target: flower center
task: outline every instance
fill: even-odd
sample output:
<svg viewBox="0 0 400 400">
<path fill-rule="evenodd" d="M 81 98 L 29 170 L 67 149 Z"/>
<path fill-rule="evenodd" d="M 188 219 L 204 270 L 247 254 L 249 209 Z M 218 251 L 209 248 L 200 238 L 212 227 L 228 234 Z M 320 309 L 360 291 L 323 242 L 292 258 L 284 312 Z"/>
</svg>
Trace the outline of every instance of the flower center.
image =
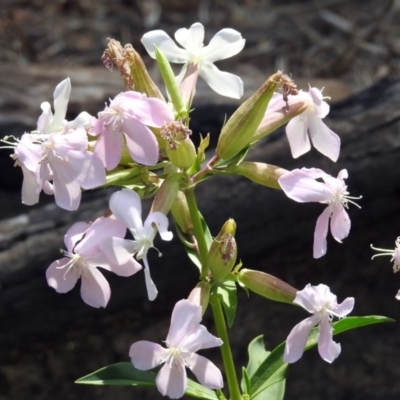
<svg viewBox="0 0 400 400">
<path fill-rule="evenodd" d="M 64 265 L 56 268 L 59 269 L 63 269 L 65 270 L 64 275 L 64 280 L 66 276 L 70 271 L 79 278 L 86 275 L 86 271 L 88 267 L 88 265 L 85 261 L 79 254 L 66 252 L 68 251 L 61 250 L 61 252 L 65 257 L 70 258 L 70 261 Z"/>
</svg>

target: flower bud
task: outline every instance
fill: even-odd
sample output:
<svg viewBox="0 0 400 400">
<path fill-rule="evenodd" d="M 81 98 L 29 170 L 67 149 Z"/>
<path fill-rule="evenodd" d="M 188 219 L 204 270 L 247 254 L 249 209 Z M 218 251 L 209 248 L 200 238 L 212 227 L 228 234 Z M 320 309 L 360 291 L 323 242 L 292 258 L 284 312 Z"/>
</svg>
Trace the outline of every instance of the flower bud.
<svg viewBox="0 0 400 400">
<path fill-rule="evenodd" d="M 251 140 L 252 144 L 273 132 L 281 126 L 288 122 L 293 118 L 298 115 L 304 112 L 307 108 L 307 102 L 303 101 L 299 101 L 299 102 L 282 109 L 278 111 L 267 112 L 261 122 L 254 134 Z"/>
<path fill-rule="evenodd" d="M 276 189 L 281 189 L 278 180 L 281 176 L 289 171 L 279 167 L 272 165 L 264 163 L 256 162 L 242 162 L 239 166 L 234 168 L 233 172 L 242 175 L 256 183 L 265 186 Z"/>
<path fill-rule="evenodd" d="M 167 155 L 172 164 L 179 168 L 184 169 L 191 167 L 196 158 L 196 152 L 195 147 L 193 143 L 190 138 L 186 138 L 178 143 L 176 148 L 172 149 L 167 149 Z"/>
<path fill-rule="evenodd" d="M 163 214 L 167 215 L 171 208 L 174 202 L 176 197 L 179 190 L 181 177 L 178 173 L 170 173 L 167 177 L 163 182 L 157 192 L 153 201 L 150 213 L 158 211 L 163 213 Z"/>
<path fill-rule="evenodd" d="M 171 209 L 171 213 L 175 221 L 179 227 L 182 232 L 186 234 L 193 231 L 193 225 L 188 206 L 187 200 L 185 195 L 182 191 L 178 191 L 174 202 Z"/>
<path fill-rule="evenodd" d="M 273 75 L 246 101 L 239 107 L 223 127 L 218 142 L 216 152 L 219 157 L 226 160 L 234 156 L 247 146 L 251 142 L 256 131 L 265 114 L 269 102 L 275 90 L 279 84 L 283 74 L 279 71 Z"/>
<path fill-rule="evenodd" d="M 214 238 L 209 250 L 207 262 L 208 267 L 213 277 L 217 280 L 225 278 L 231 271 L 236 261 L 237 253 L 237 245 L 234 237 L 236 230 L 236 224 L 233 219 L 229 219 L 223 226 L 216 238 Z"/>
<path fill-rule="evenodd" d="M 264 297 L 274 301 L 292 304 L 296 296 L 297 289 L 276 277 L 272 275 L 259 271 L 247 269 L 242 269 L 237 273 L 238 281 L 250 290 Z"/>
<path fill-rule="evenodd" d="M 128 44 L 123 48 L 119 42 L 113 39 L 108 39 L 107 48 L 104 53 L 102 59 L 102 60 L 109 69 L 112 62 L 116 65 L 120 72 L 125 84 L 128 89 L 137 91 L 141 93 L 145 93 L 148 97 L 153 97 L 165 100 L 161 92 L 151 78 L 143 61 L 139 54 L 133 49 L 132 45 Z"/>
<path fill-rule="evenodd" d="M 188 299 L 191 303 L 202 306 L 202 314 L 203 316 L 208 306 L 210 295 L 210 288 L 211 288 L 209 283 L 205 281 L 200 281 L 196 286 L 191 292 L 189 295 Z"/>
</svg>

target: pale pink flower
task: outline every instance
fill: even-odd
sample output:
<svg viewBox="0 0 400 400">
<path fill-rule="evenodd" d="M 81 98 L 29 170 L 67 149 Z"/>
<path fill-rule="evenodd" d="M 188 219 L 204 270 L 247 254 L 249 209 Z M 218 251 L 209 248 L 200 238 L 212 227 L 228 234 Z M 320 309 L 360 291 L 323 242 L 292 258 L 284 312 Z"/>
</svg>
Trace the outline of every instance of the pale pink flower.
<svg viewBox="0 0 400 400">
<path fill-rule="evenodd" d="M 348 179 L 348 174 L 346 168 L 340 171 L 337 178 L 332 177 L 319 169 L 312 168 L 312 169 L 303 168 L 294 170 L 285 174 L 278 179 L 280 186 L 288 197 L 298 202 L 318 202 L 329 205 L 319 217 L 316 224 L 314 235 L 314 245 L 313 252 L 314 258 L 319 258 L 326 254 L 327 246 L 327 236 L 330 220 L 330 228 L 332 235 L 336 241 L 340 242 L 349 235 L 351 223 L 349 217 L 345 209 L 348 208 L 348 203 L 352 203 L 359 207 L 352 199 L 358 199 L 361 197 L 350 197 L 345 184 L 344 179 Z M 322 182 L 316 180 L 322 178 Z"/>
<path fill-rule="evenodd" d="M 240 77 L 233 74 L 221 71 L 214 65 L 214 62 L 232 57 L 237 54 L 243 49 L 245 42 L 240 33 L 235 30 L 228 28 L 223 29 L 216 33 L 207 46 L 204 46 L 204 26 L 200 23 L 193 23 L 189 29 L 181 28 L 175 32 L 175 39 L 183 47 L 178 47 L 175 43 L 165 31 L 159 30 L 150 31 L 143 36 L 141 40 L 147 51 L 152 58 L 155 58 L 155 46 L 164 54 L 169 61 L 173 63 L 184 64 L 180 73 L 177 78 L 179 84 L 185 75 L 187 68 L 190 63 L 197 65 L 199 69 L 199 74 L 215 92 L 221 95 L 238 99 L 243 95 L 243 83 Z"/>
<path fill-rule="evenodd" d="M 393 272 L 396 273 L 400 271 L 400 237 L 398 237 L 395 242 L 395 248 L 393 249 L 389 249 L 377 248 L 372 245 L 371 246 L 372 249 L 381 252 L 372 256 L 372 259 L 379 256 L 391 256 L 391 262 L 394 262 L 393 268 Z M 395 297 L 396 297 L 397 300 L 400 300 L 400 289 Z"/>
<path fill-rule="evenodd" d="M 81 188 L 90 189 L 103 185 L 106 180 L 104 167 L 100 159 L 94 154 L 88 150 L 88 139 L 85 129 L 81 127 L 74 130 L 69 130 L 64 133 L 53 133 L 45 134 L 37 133 L 25 134 L 16 142 L 14 158 L 17 165 L 21 166 L 24 176 L 22 191 L 22 203 L 32 205 L 38 202 L 39 195 L 42 190 L 47 194 L 54 194 L 57 205 L 67 210 L 75 210 L 79 207 L 81 196 Z"/>
<path fill-rule="evenodd" d="M 138 341 L 131 345 L 129 353 L 134 367 L 140 370 L 149 370 L 165 363 L 156 376 L 156 386 L 163 396 L 167 396 L 173 399 L 177 399 L 183 396 L 187 387 L 187 376 L 185 367 L 190 369 L 202 385 L 211 389 L 219 389 L 223 387 L 223 380 L 221 372 L 211 361 L 195 353 L 200 350 L 220 346 L 224 343 L 218 338 L 209 333 L 205 326 L 201 325 L 201 307 L 186 300 L 180 300 L 175 306 L 172 315 L 170 329 L 165 344 L 165 348 L 156 343 L 145 341 Z"/>
<path fill-rule="evenodd" d="M 114 260 L 110 260 L 100 247 L 100 243 L 105 239 L 112 236 L 122 238 L 125 236 L 126 230 L 125 226 L 114 218 L 108 218 L 100 217 L 92 223 L 77 222 L 69 229 L 64 238 L 67 251 L 63 251 L 65 257 L 54 262 L 50 265 L 46 272 L 46 276 L 49 286 L 53 287 L 58 293 L 65 293 L 71 290 L 75 285 L 78 279 L 81 278 L 81 295 L 84 302 L 91 306 L 98 308 L 106 306 L 110 298 L 111 292 L 110 287 L 107 281 L 97 268 L 100 267 L 125 277 L 133 275 L 141 269 L 141 265 L 132 258 L 120 263 Z"/>
<path fill-rule="evenodd" d="M 169 242 L 173 236 L 172 232 L 168 231 L 168 219 L 162 212 L 154 212 L 149 214 L 143 224 L 141 216 L 142 210 L 140 196 L 135 192 L 128 189 L 124 189 L 113 194 L 110 200 L 110 208 L 115 217 L 124 224 L 129 229 L 133 236 L 134 240 L 123 239 L 115 237 L 107 239 L 102 242 L 101 247 L 110 259 L 114 260 L 121 263 L 125 262 L 134 256 L 139 260 L 143 260 L 145 266 L 144 270 L 146 286 L 149 300 L 154 300 L 158 292 L 154 283 L 151 278 L 147 255 L 148 250 L 154 247 L 153 241 L 158 230 L 162 239 Z"/>
<path fill-rule="evenodd" d="M 293 303 L 302 307 L 313 315 L 296 325 L 290 333 L 286 341 L 283 360 L 287 363 L 293 363 L 300 359 L 304 351 L 310 331 L 313 327 L 318 326 L 319 330 L 318 343 L 318 350 L 320 355 L 324 361 L 331 363 L 338 357 L 341 351 L 341 346 L 332 340 L 332 330 L 331 321 L 333 317 L 343 318 L 353 310 L 354 304 L 354 298 L 350 297 L 345 299 L 341 304 L 338 304 L 336 295 L 332 294 L 328 286 L 321 284 L 317 286 L 311 286 L 309 283 L 303 290 L 296 293 L 296 297 Z"/>
<path fill-rule="evenodd" d="M 330 107 L 325 101 L 321 91 L 314 87 L 310 88 L 308 92 L 300 90 L 298 95 L 288 95 L 288 106 L 293 105 L 299 102 L 304 102 L 309 105 L 306 110 L 301 114 L 291 119 L 286 127 L 286 132 L 289 142 L 293 158 L 297 158 L 310 150 L 311 146 L 310 140 L 315 148 L 321 153 L 336 163 L 340 152 L 340 140 L 339 136 L 327 127 L 322 120 L 328 115 Z M 279 110 L 287 106 L 281 94 L 275 94 L 271 100 L 267 109 L 267 113 Z"/>
<path fill-rule="evenodd" d="M 158 162 L 159 156 L 159 148 L 157 140 L 155 136 L 147 126 L 159 128 L 165 123 L 168 123 L 174 120 L 174 115 L 170 107 L 164 102 L 156 98 L 148 98 L 143 94 L 132 91 L 128 91 L 117 95 L 103 111 L 98 113 L 98 119 L 93 118 L 92 125 L 93 125 L 89 132 L 94 135 L 99 135 L 95 146 L 94 151 L 102 161 L 107 170 L 112 170 L 117 166 L 120 160 L 122 151 L 124 138 L 130 155 L 135 162 L 145 165 L 154 165 Z"/>
</svg>

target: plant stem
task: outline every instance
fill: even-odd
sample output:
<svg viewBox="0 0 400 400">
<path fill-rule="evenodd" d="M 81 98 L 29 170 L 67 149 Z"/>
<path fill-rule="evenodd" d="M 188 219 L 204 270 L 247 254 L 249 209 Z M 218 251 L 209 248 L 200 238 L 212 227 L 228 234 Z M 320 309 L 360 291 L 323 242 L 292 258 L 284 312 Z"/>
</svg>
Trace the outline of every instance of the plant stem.
<svg viewBox="0 0 400 400">
<path fill-rule="evenodd" d="M 194 187 L 189 187 L 185 192 L 188 204 L 189 210 L 193 225 L 193 229 L 194 233 L 197 243 L 199 251 L 199 255 L 202 267 L 201 273 L 202 279 L 208 274 L 206 262 L 208 253 L 208 248 L 198 208 L 194 192 Z"/>
<path fill-rule="evenodd" d="M 229 339 L 224 317 L 222 307 L 219 299 L 214 293 L 210 298 L 210 302 L 216 327 L 217 333 L 223 342 L 222 346 L 220 347 L 227 380 L 229 390 L 230 394 L 230 400 L 242 400 L 242 397 L 237 378 L 232 354 L 230 346 Z"/>
</svg>

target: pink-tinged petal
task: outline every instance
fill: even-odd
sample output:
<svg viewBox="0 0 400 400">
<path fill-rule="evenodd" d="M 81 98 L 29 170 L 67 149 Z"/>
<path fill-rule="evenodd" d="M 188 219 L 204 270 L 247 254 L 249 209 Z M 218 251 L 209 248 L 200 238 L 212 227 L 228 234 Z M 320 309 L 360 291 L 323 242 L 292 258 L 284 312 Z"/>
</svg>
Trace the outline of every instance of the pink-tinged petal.
<svg viewBox="0 0 400 400">
<path fill-rule="evenodd" d="M 22 191 L 21 192 L 22 203 L 26 205 L 33 205 L 38 203 L 41 188 L 37 181 L 36 175 L 25 167 L 25 166 L 21 164 L 23 175 Z"/>
<path fill-rule="evenodd" d="M 41 105 L 42 113 L 39 117 L 37 123 L 37 130 L 41 132 L 46 132 L 53 120 L 53 114 L 51 110 L 51 104 L 47 102 L 42 102 Z"/>
<path fill-rule="evenodd" d="M 135 231 L 140 231 L 143 227 L 141 216 L 142 210 L 141 204 L 141 200 L 138 194 L 132 190 L 126 189 L 122 189 L 111 196 L 109 205 L 112 212 L 117 219 L 124 223 L 127 228 L 137 230 Z"/>
<path fill-rule="evenodd" d="M 113 218 L 99 217 L 91 224 L 90 229 L 87 230 L 85 237 L 76 247 L 75 252 L 76 252 L 83 256 L 89 255 L 91 250 L 99 248 L 99 243 L 105 238 L 116 237 L 123 238 L 126 233 L 126 228 L 123 223 Z"/>
<path fill-rule="evenodd" d="M 157 164 L 159 157 L 159 148 L 157 140 L 155 136 L 151 131 L 151 130 L 141 123 L 133 119 L 123 121 L 123 129 L 125 134 L 126 142 L 129 153 L 134 161 L 140 164 L 147 165 L 153 165 Z"/>
<path fill-rule="evenodd" d="M 356 300 L 352 297 L 348 297 L 350 298 L 346 298 L 342 303 L 337 305 L 333 311 L 337 317 L 341 317 L 341 318 L 347 315 L 353 310 L 355 301 Z"/>
<path fill-rule="evenodd" d="M 337 178 L 338 179 L 343 181 L 343 180 L 348 178 L 348 173 L 346 169 L 344 169 L 340 171 Z"/>
<path fill-rule="evenodd" d="M 170 231 L 168 231 L 168 226 L 169 222 L 168 219 L 163 213 L 159 212 L 154 212 L 150 214 L 149 214 L 144 223 L 144 228 L 149 228 L 153 226 L 153 224 L 155 225 L 162 239 L 163 240 L 168 241 L 172 240 L 174 234 Z"/>
<path fill-rule="evenodd" d="M 129 262 L 133 258 L 134 250 L 133 241 L 116 237 L 108 237 L 110 238 L 105 238 L 99 242 L 99 247 L 111 265 L 123 265 Z"/>
<path fill-rule="evenodd" d="M 170 344 L 175 347 L 178 347 L 181 342 L 187 335 L 198 327 L 201 321 L 201 307 L 197 305 L 193 304 L 188 300 L 181 300 L 177 302 L 172 313 L 170 329 L 167 337 L 166 342 Z"/>
<path fill-rule="evenodd" d="M 399 290 L 396 295 L 395 298 L 398 300 L 400 300 L 400 290 Z"/>
<path fill-rule="evenodd" d="M 71 226 L 67 232 L 64 237 L 64 242 L 69 253 L 72 253 L 78 241 L 80 241 L 91 225 L 89 223 L 83 222 L 77 222 Z"/>
<path fill-rule="evenodd" d="M 124 108 L 126 108 L 129 115 L 131 116 L 139 122 L 145 125 L 153 127 L 161 127 L 164 123 L 168 123 L 174 120 L 174 115 L 172 109 L 163 101 L 159 99 L 155 98 L 150 98 L 142 97 L 142 98 L 127 102 L 124 104 Z M 130 106 L 128 110 L 126 106 Z M 126 94 L 124 92 L 123 96 Z"/>
<path fill-rule="evenodd" d="M 330 108 L 329 104 L 324 101 L 322 92 L 318 89 L 314 87 L 309 89 L 308 93 L 311 97 L 314 104 L 314 111 L 316 116 L 320 118 L 325 118 L 326 116 L 329 112 Z"/>
<path fill-rule="evenodd" d="M 316 308 L 316 303 L 320 303 L 317 292 L 316 287 L 312 286 L 311 284 L 307 284 L 305 288 L 303 290 L 299 291 L 296 292 L 296 296 L 293 302 L 293 303 L 298 305 L 302 307 L 311 313 L 314 313 Z"/>
<path fill-rule="evenodd" d="M 285 174 L 278 179 L 278 181 L 282 189 L 289 198 L 298 202 L 324 202 L 331 199 L 333 196 L 332 190 L 323 183 L 315 180 L 314 178 L 310 177 L 310 173 L 306 170 L 302 169 L 296 169 Z"/>
<path fill-rule="evenodd" d="M 129 351 L 129 355 L 131 359 L 132 363 L 134 367 L 140 370 L 146 371 L 154 368 L 161 364 L 169 355 L 169 351 L 158 344 L 148 341 L 139 341 L 132 344 Z"/>
<path fill-rule="evenodd" d="M 79 114 L 73 121 L 69 121 L 67 125 L 68 130 L 69 129 L 76 129 L 80 127 L 87 128 L 91 127 L 92 125 L 92 121 L 94 117 L 85 111 Z"/>
<path fill-rule="evenodd" d="M 174 35 L 176 40 L 180 45 L 186 49 L 191 50 L 195 52 L 200 50 L 203 46 L 204 38 L 204 26 L 200 23 L 193 23 L 189 29 L 183 28 L 177 30 Z"/>
<path fill-rule="evenodd" d="M 53 95 L 54 99 L 54 116 L 53 120 L 52 127 L 58 129 L 63 127 L 63 124 L 66 114 L 71 91 L 71 86 L 70 79 L 66 77 L 66 79 L 59 83 L 56 87 Z"/>
<path fill-rule="evenodd" d="M 225 28 L 216 33 L 210 42 L 208 46 L 204 47 L 201 53 L 204 61 L 208 62 L 213 63 L 217 61 L 229 58 L 239 53 L 243 49 L 245 44 L 245 40 L 239 32 L 233 29 Z"/>
<path fill-rule="evenodd" d="M 181 398 L 184 394 L 186 390 L 187 386 L 187 376 L 184 364 L 179 359 L 179 362 L 174 362 L 172 366 L 167 363 L 162 367 L 157 376 L 156 380 L 156 384 L 158 389 L 163 396 L 167 396 L 172 399 L 176 399 Z"/>
<path fill-rule="evenodd" d="M 312 316 L 302 321 L 293 328 L 288 337 L 286 341 L 283 358 L 284 362 L 289 363 L 293 363 L 299 360 L 303 354 L 306 343 L 310 332 L 313 327 L 318 324 L 318 316 Z"/>
<path fill-rule="evenodd" d="M 207 330 L 205 326 L 200 325 L 187 335 L 179 345 L 189 351 L 194 353 L 201 349 L 204 349 L 221 346 L 223 343 L 221 339 L 213 335 Z"/>
<path fill-rule="evenodd" d="M 126 277 L 131 276 L 138 272 L 142 269 L 142 265 L 133 258 L 124 264 L 110 264 L 107 258 L 105 258 L 104 254 L 100 252 L 101 253 L 87 259 L 88 264 L 92 266 L 97 266 L 110 271 L 114 273 L 119 276 Z"/>
<path fill-rule="evenodd" d="M 317 221 L 314 233 L 313 253 L 313 257 L 317 259 L 325 255 L 327 250 L 327 241 L 326 239 L 328 231 L 329 221 L 330 215 L 331 213 L 329 205 L 321 214 L 318 218 Z"/>
<path fill-rule="evenodd" d="M 283 100 L 283 96 L 281 93 L 275 92 L 274 92 L 270 101 L 269 101 L 266 113 L 281 111 L 286 105 L 285 101 Z M 262 123 L 261 121 L 261 123 L 260 126 Z"/>
<path fill-rule="evenodd" d="M 334 211 L 331 217 L 331 222 L 330 226 L 332 235 L 336 241 L 340 242 L 348 236 L 351 226 L 351 222 L 349 217 L 342 205 L 340 209 Z"/>
<path fill-rule="evenodd" d="M 192 354 L 187 366 L 191 369 L 194 374 L 199 382 L 204 386 L 210 389 L 221 389 L 224 385 L 222 376 L 221 372 L 211 361 L 204 357 L 200 355 L 196 354 Z"/>
<path fill-rule="evenodd" d="M 328 363 L 332 363 L 339 355 L 341 351 L 341 346 L 337 343 L 332 340 L 332 328 L 329 321 L 329 318 L 326 314 L 322 319 L 319 326 L 318 350 L 322 359 Z"/>
<path fill-rule="evenodd" d="M 322 154 L 329 158 L 333 161 L 336 162 L 339 156 L 341 142 L 339 136 L 327 127 L 321 119 L 312 115 L 308 115 L 308 128 L 313 146 Z"/>
<path fill-rule="evenodd" d="M 208 62 L 204 63 L 200 66 L 199 74 L 215 92 L 223 96 L 224 96 L 236 99 L 240 99 L 243 94 L 243 82 L 240 77 L 233 74 L 227 72 L 221 71 L 213 64 Z"/>
<path fill-rule="evenodd" d="M 45 194 L 50 195 L 54 195 L 54 188 L 52 184 L 48 181 L 45 181 L 44 180 L 42 189 Z"/>
<path fill-rule="evenodd" d="M 62 268 L 72 260 L 68 258 L 63 258 L 54 262 L 47 268 L 46 273 L 46 278 L 49 286 L 55 289 L 59 293 L 65 293 L 69 291 L 74 287 L 76 283 L 79 278 L 71 269 L 67 272 L 67 268 Z"/>
<path fill-rule="evenodd" d="M 288 122 L 286 129 L 286 133 L 289 143 L 292 155 L 293 158 L 297 158 L 306 153 L 311 149 L 311 146 L 309 138 L 307 134 L 307 120 L 304 114 L 295 117 Z"/>
<path fill-rule="evenodd" d="M 62 160 L 57 157 L 53 157 L 51 164 L 54 176 L 53 181 L 55 200 L 58 206 L 69 211 L 73 211 L 79 208 L 81 197 L 81 191 L 79 183 L 75 180 L 76 178 L 73 172 L 69 167 L 68 162 Z"/>
<path fill-rule="evenodd" d="M 90 267 L 85 269 L 85 273 L 81 277 L 81 295 L 84 302 L 93 307 L 97 308 L 102 307 L 106 307 L 110 298 L 111 294 L 111 290 L 109 284 L 105 278 L 97 268 L 92 268 Z"/>
<path fill-rule="evenodd" d="M 184 63 L 188 61 L 188 56 L 187 52 L 183 49 L 177 46 L 176 44 L 165 31 L 159 30 L 154 30 L 143 35 L 141 41 L 150 56 L 155 59 L 155 46 L 163 53 L 170 62 L 177 63 Z"/>
<path fill-rule="evenodd" d="M 32 139 L 33 140 L 29 134 L 24 134 L 21 138 L 17 145 L 15 149 L 15 153 L 20 164 L 25 166 L 29 170 L 32 172 L 35 172 L 43 154 L 43 148 L 41 144 L 32 143 Z"/>
<path fill-rule="evenodd" d="M 49 140 L 54 146 L 55 151 L 58 155 L 62 155 L 70 150 L 83 151 L 87 149 L 88 145 L 88 139 L 86 131 L 84 128 L 81 127 L 76 129 L 71 129 L 64 134 L 56 133 L 50 135 Z"/>
<path fill-rule="evenodd" d="M 152 279 L 150 274 L 150 270 L 147 258 L 145 255 L 143 258 L 144 265 L 144 269 L 145 281 L 148 297 L 149 300 L 151 301 L 155 300 L 158 294 L 158 291 Z"/>
<path fill-rule="evenodd" d="M 108 171 L 115 168 L 119 163 L 121 156 L 123 144 L 123 136 L 121 132 L 112 130 L 111 126 L 104 127 L 102 121 L 95 125 L 97 130 L 101 124 L 103 127 L 101 133 L 95 144 L 94 152 L 100 159 Z"/>
</svg>

